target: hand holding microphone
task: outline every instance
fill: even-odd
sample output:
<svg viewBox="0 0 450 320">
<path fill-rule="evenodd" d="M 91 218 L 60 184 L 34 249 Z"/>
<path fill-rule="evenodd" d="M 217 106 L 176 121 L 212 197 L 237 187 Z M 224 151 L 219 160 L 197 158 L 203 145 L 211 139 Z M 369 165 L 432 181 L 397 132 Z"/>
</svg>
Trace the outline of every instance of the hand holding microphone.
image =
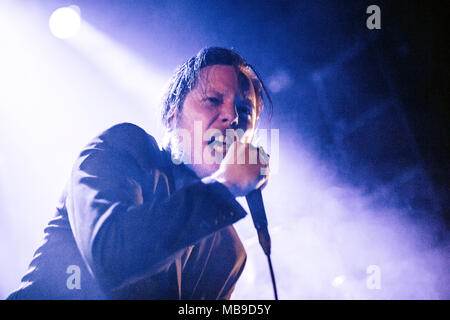
<svg viewBox="0 0 450 320">
<path fill-rule="evenodd" d="M 256 147 L 246 142 L 235 140 L 230 146 L 224 158 L 221 163 L 219 169 L 210 177 L 225 185 L 235 197 L 244 196 L 248 195 L 251 191 L 264 188 L 268 181 L 270 172 L 269 163 L 269 157 L 261 147 Z"/>
</svg>

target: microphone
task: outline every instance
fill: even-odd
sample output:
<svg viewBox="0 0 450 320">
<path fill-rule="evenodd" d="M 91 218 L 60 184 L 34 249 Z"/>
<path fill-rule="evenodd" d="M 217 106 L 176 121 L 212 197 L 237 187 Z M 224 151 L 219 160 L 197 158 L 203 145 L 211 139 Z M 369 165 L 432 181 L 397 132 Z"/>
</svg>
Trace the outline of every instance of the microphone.
<svg viewBox="0 0 450 320">
<path fill-rule="evenodd" d="M 246 198 L 250 211 L 254 225 L 257 231 L 259 242 L 267 258 L 273 287 L 275 300 L 278 300 L 278 296 L 275 278 L 270 256 L 271 250 L 271 241 L 270 236 L 268 230 L 268 225 L 264 206 L 261 191 L 261 189 L 256 189 L 247 194 Z"/>
<path fill-rule="evenodd" d="M 268 225 L 264 206 L 261 191 L 260 189 L 256 189 L 247 194 L 246 198 L 250 211 L 254 225 L 257 231 L 259 242 L 264 252 L 268 256 L 270 256 L 271 250 L 271 241 L 270 236 L 268 230 Z"/>
</svg>

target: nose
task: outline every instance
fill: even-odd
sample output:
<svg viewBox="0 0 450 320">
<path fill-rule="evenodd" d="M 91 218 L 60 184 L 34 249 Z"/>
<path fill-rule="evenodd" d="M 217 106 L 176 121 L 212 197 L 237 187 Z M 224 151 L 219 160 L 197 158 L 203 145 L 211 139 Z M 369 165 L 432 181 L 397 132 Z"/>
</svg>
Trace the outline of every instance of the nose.
<svg viewBox="0 0 450 320">
<path fill-rule="evenodd" d="M 231 103 L 224 104 L 222 109 L 220 121 L 225 125 L 228 127 L 233 127 L 237 126 L 238 122 L 238 114 L 236 106 L 234 102 L 229 102 Z"/>
</svg>

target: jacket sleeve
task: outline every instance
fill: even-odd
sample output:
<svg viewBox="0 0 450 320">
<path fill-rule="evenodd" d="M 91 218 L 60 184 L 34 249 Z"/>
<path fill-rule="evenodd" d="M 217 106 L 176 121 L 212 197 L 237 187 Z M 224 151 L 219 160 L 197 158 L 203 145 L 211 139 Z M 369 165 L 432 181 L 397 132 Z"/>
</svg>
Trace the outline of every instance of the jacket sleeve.
<svg viewBox="0 0 450 320">
<path fill-rule="evenodd" d="M 73 168 L 67 196 L 67 211 L 76 242 L 88 266 L 107 296 L 112 297 L 116 295 L 115 290 L 129 282 L 148 277 L 162 270 L 184 253 L 187 248 L 216 231 L 235 222 L 245 216 L 246 212 L 236 201 L 226 187 L 219 183 L 204 184 L 200 181 L 183 188 L 163 199 L 151 193 L 144 197 L 143 189 L 154 188 L 154 170 L 144 170 L 142 163 L 151 163 L 160 152 L 155 143 L 149 143 L 148 136 L 142 129 L 130 124 L 121 124 L 110 129 L 98 137 L 82 151 Z M 139 157 L 144 153 L 148 156 L 147 162 Z"/>
</svg>

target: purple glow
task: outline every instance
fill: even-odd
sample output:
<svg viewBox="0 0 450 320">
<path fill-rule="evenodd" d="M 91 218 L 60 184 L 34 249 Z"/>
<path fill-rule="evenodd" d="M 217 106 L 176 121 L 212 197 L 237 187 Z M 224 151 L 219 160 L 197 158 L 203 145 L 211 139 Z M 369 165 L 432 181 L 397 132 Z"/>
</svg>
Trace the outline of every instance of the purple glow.
<svg viewBox="0 0 450 320">
<path fill-rule="evenodd" d="M 363 194 L 360 190 L 341 184 L 333 177 L 333 173 L 311 155 L 300 151 L 291 151 L 299 147 L 281 143 L 280 171 L 272 180 L 263 194 L 266 203 L 269 225 L 272 229 L 272 257 L 281 299 L 440 299 L 448 297 L 448 244 L 436 241 L 436 232 L 440 227 L 434 223 L 426 223 L 406 218 L 407 209 L 380 205 L 382 198 L 375 194 Z M 246 285 L 237 287 L 233 299 L 272 299 L 272 293 L 268 267 L 261 249 L 252 234 L 251 221 L 238 222 L 238 231 L 251 239 L 245 243 L 249 258 L 249 265 L 243 275 L 243 281 Z M 368 272 L 373 265 L 379 266 L 381 289 L 370 288 L 373 272 Z M 388 197 L 396 190 L 384 190 Z M 283 142 L 283 130 L 279 136 Z"/>
<path fill-rule="evenodd" d="M 139 56 L 88 23 L 84 23 L 77 37 L 64 41 L 53 38 L 48 29 L 48 11 L 31 5 L 26 11 L 13 1 L 1 1 L 0 6 L 0 36 L 3 45 L 0 54 L 0 177 L 0 299 L 17 287 L 42 237 L 42 230 L 52 216 L 76 155 L 91 138 L 115 123 L 127 121 L 139 125 L 161 140 L 161 128 L 159 124 L 158 94 L 178 61 L 166 70 L 150 57 Z M 277 169 L 263 193 L 272 237 L 272 258 L 280 299 L 448 299 L 450 295 L 448 268 L 449 264 L 448 236 L 437 240 L 442 231 L 439 219 L 413 220 L 408 214 L 411 208 L 393 204 L 392 199 L 398 194 L 395 185 L 381 185 L 372 193 L 342 182 L 333 168 L 305 148 L 287 122 L 286 127 L 278 128 L 280 145 Z M 248 253 L 247 265 L 233 295 L 232 299 L 273 299 L 267 262 L 258 243 L 251 219 L 247 217 L 235 225 Z M 270 82 L 274 92 L 282 92 L 292 84 L 291 75 L 280 71 Z M 411 177 L 411 183 L 420 180 L 420 168 L 405 169 L 405 178 Z M 375 276 L 370 265 L 379 267 L 379 289 L 371 287 Z M 15 30 L 14 36 L 7 30 Z"/>
</svg>

